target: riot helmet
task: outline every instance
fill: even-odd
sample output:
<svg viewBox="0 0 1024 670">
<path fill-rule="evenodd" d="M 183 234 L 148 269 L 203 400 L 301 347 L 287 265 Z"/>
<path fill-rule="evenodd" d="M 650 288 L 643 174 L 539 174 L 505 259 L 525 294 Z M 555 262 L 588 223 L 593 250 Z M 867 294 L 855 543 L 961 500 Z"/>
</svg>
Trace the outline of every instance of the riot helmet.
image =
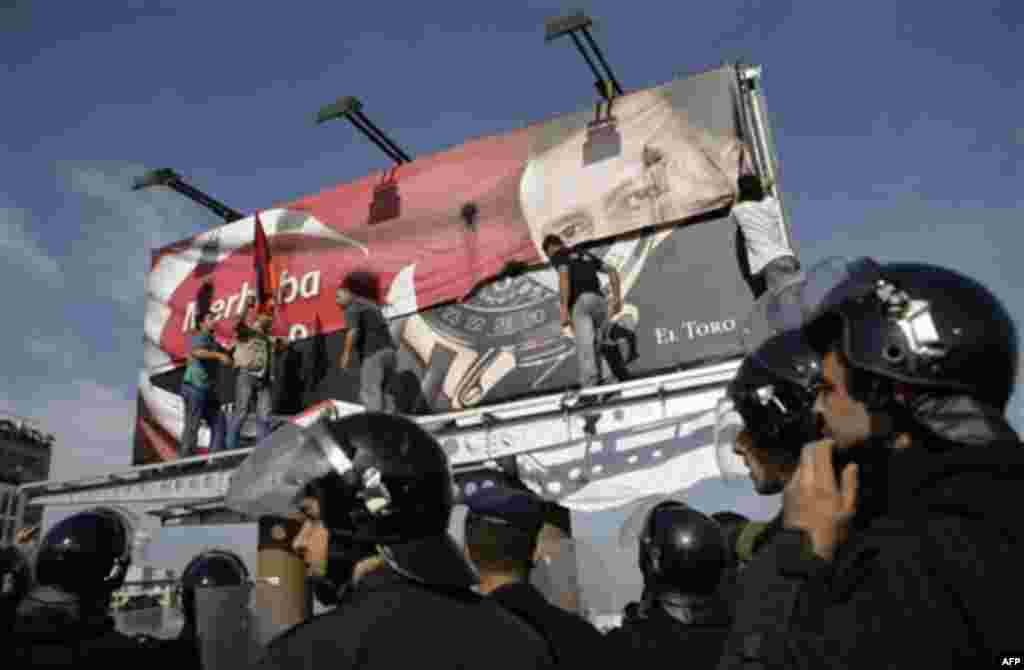
<svg viewBox="0 0 1024 670">
<path fill-rule="evenodd" d="M 1001 302 L 981 284 L 950 269 L 921 263 L 895 263 L 879 264 L 871 259 L 846 260 L 830 259 L 808 273 L 809 295 L 822 295 L 809 310 L 805 331 L 809 344 L 821 354 L 836 344 L 851 368 L 926 391 L 971 397 L 1002 413 L 1014 389 L 1018 365 L 1018 345 L 1015 325 Z M 869 407 L 882 407 L 890 399 L 874 383 L 850 389 Z"/>
<path fill-rule="evenodd" d="M 744 359 L 737 374 L 728 386 L 727 396 L 743 419 L 744 426 L 752 435 L 758 447 L 798 453 L 803 445 L 815 439 L 816 433 L 813 411 L 815 386 L 820 379 L 821 369 L 820 356 L 804 344 L 800 332 L 792 331 L 780 335 L 766 342 L 755 352 Z M 776 358 L 788 360 L 788 366 L 780 360 L 776 365 Z M 779 370 L 784 370 L 790 374 L 782 374 Z"/>
<path fill-rule="evenodd" d="M 408 418 L 370 411 L 335 420 L 322 419 L 305 430 L 293 425 L 282 427 L 257 446 L 233 476 L 226 499 L 229 507 L 250 516 L 289 516 L 312 488 L 320 488 L 321 518 L 333 541 L 343 546 L 374 547 L 393 570 L 412 580 L 442 586 L 467 587 L 477 582 L 475 573 L 447 532 L 455 491 L 447 455 L 432 435 Z"/>
<path fill-rule="evenodd" d="M 620 534 L 620 542 L 624 544 L 634 539 L 638 548 L 638 563 L 645 581 L 645 592 L 672 591 L 684 594 L 711 595 L 716 591 L 729 564 L 729 554 L 724 534 L 718 523 L 677 499 L 655 496 L 643 502 L 625 523 Z"/>
<path fill-rule="evenodd" d="M 716 452 L 720 469 L 725 477 L 738 476 L 744 469 L 733 456 L 735 442 L 742 429 L 756 449 L 779 453 L 795 460 L 804 444 L 816 440 L 819 433 L 813 410 L 816 386 L 821 378 L 821 356 L 806 343 L 800 331 L 805 315 L 805 284 L 801 280 L 765 294 L 758 300 L 740 329 L 742 344 L 747 353 L 716 411 Z"/>
<path fill-rule="evenodd" d="M 238 586 L 246 583 L 249 578 L 249 572 L 241 558 L 231 552 L 220 550 L 207 550 L 197 555 L 188 563 L 183 572 L 178 586 L 180 607 L 185 619 L 185 626 L 194 626 L 196 621 L 196 588 Z"/>
<path fill-rule="evenodd" d="M 45 536 L 36 555 L 35 579 L 40 586 L 55 586 L 66 592 L 80 596 L 101 597 L 108 596 L 122 585 L 131 562 L 132 530 L 119 514 L 109 509 L 98 508 L 76 514 L 56 524 Z"/>
</svg>

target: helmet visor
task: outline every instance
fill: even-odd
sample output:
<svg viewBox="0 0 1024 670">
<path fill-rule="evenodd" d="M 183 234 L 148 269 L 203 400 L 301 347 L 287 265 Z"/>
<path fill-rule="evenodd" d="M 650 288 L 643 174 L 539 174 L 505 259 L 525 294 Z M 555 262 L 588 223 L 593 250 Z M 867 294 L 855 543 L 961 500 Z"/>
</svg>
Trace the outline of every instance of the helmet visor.
<svg viewBox="0 0 1024 670">
<path fill-rule="evenodd" d="M 746 480 L 748 473 L 747 467 L 735 452 L 735 445 L 738 438 L 745 425 L 744 420 L 733 400 L 724 396 L 716 405 L 715 446 L 716 460 L 720 475 L 724 479 L 729 481 Z"/>
<path fill-rule="evenodd" d="M 878 283 L 882 278 L 881 266 L 871 258 L 851 259 L 831 256 L 809 269 L 802 291 L 802 306 L 805 324 L 824 314 L 835 310 L 844 302 L 869 295 L 877 290 Z"/>
<path fill-rule="evenodd" d="M 233 475 L 225 499 L 226 507 L 254 519 L 264 516 L 287 517 L 296 511 L 298 503 L 307 485 L 311 482 L 333 472 L 343 475 L 352 469 L 352 462 L 329 435 L 323 422 L 320 421 L 305 429 L 293 424 L 284 425 L 258 444 Z"/>
<path fill-rule="evenodd" d="M 799 329 L 803 323 L 805 315 L 804 298 L 805 282 L 795 282 L 765 293 L 757 300 L 740 328 L 741 344 L 748 355 L 757 351 L 765 342 L 782 333 Z"/>
<path fill-rule="evenodd" d="M 757 351 L 769 340 L 783 333 L 799 330 L 803 325 L 836 308 L 845 301 L 867 295 L 876 290 L 878 281 L 882 278 L 880 266 L 870 258 L 850 259 L 830 256 L 807 271 L 804 281 L 792 283 L 766 293 L 757 300 L 740 330 L 741 341 L 745 351 L 749 354 Z"/>
</svg>

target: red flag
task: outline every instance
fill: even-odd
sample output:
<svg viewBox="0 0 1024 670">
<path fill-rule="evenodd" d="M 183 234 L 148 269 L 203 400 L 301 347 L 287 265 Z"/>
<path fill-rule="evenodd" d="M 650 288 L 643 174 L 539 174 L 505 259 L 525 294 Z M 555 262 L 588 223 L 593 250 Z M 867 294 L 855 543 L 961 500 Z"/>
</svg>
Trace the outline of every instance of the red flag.
<svg viewBox="0 0 1024 670">
<path fill-rule="evenodd" d="M 253 257 L 256 278 L 258 309 L 259 313 L 273 313 L 275 306 L 276 298 L 278 291 L 278 282 L 272 261 L 268 242 L 257 211 L 255 218 L 254 247 Z"/>
</svg>

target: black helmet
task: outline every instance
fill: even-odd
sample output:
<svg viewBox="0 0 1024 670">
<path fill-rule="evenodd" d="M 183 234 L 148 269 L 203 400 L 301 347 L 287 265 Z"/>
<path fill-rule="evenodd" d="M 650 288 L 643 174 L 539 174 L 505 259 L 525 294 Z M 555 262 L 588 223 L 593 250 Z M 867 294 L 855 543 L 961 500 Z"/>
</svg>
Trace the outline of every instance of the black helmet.
<svg viewBox="0 0 1024 670">
<path fill-rule="evenodd" d="M 180 607 L 185 617 L 186 625 L 194 625 L 196 620 L 195 599 L 196 588 L 234 586 L 245 584 L 249 578 L 249 573 L 242 559 L 233 553 L 221 550 L 208 550 L 197 555 L 188 563 L 183 572 L 178 586 Z"/>
<path fill-rule="evenodd" d="M 815 386 L 820 380 L 821 369 L 820 356 L 805 344 L 799 331 L 789 331 L 771 338 L 744 359 L 736 375 L 729 385 L 726 393 L 759 448 L 781 450 L 798 454 L 803 445 L 817 438 L 817 430 L 813 409 L 815 401 Z"/>
<path fill-rule="evenodd" d="M 709 595 L 716 590 L 729 563 L 729 554 L 722 530 L 714 520 L 680 502 L 668 501 L 655 506 L 647 516 L 639 542 L 639 565 L 647 587 L 663 588 L 672 587 L 683 593 Z"/>
<path fill-rule="evenodd" d="M 351 469 L 335 478 L 328 478 L 336 489 L 327 508 L 321 510 L 325 523 L 332 533 L 357 543 L 370 543 L 381 546 L 384 558 L 395 570 L 413 579 L 437 585 L 468 586 L 476 582 L 476 575 L 448 534 L 449 517 L 453 506 L 454 484 L 447 455 L 435 438 L 416 423 L 403 417 L 374 412 L 359 414 L 324 423 L 327 433 L 351 463 Z"/>
<path fill-rule="evenodd" d="M 286 517 L 294 512 L 301 499 L 313 495 L 320 500 L 322 520 L 336 544 L 360 547 L 380 547 L 381 555 L 393 569 L 407 577 L 431 584 L 467 587 L 477 582 L 476 574 L 447 532 L 453 504 L 454 484 L 447 456 L 433 436 L 408 418 L 373 412 L 351 415 L 338 420 L 323 419 L 304 429 L 287 424 L 261 442 L 234 473 L 225 500 L 228 507 L 253 518 L 269 515 Z"/>
<path fill-rule="evenodd" d="M 100 508 L 76 514 L 56 524 L 46 535 L 41 544 L 36 557 L 35 574 L 37 584 L 54 586 L 72 594 L 98 596 L 108 595 L 122 586 L 131 560 L 132 532 L 121 516 L 112 510 Z"/>
<path fill-rule="evenodd" d="M 1003 413 L 1014 388 L 1018 365 L 1018 345 L 1015 324 L 999 300 L 981 284 L 950 269 L 919 263 L 890 263 L 881 265 L 870 259 L 847 261 L 833 259 L 808 272 L 808 288 L 815 304 L 804 330 L 810 343 L 820 353 L 838 341 L 851 367 L 913 388 L 969 397 Z M 877 407 L 889 400 L 887 392 L 879 392 L 877 384 L 855 384 L 851 389 L 859 401 Z"/>
</svg>

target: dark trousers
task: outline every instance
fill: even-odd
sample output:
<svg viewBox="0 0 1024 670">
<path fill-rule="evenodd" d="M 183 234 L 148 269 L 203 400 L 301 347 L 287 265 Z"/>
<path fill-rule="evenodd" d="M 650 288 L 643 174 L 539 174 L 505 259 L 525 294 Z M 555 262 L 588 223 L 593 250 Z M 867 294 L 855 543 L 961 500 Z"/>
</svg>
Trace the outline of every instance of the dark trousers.
<svg viewBox="0 0 1024 670">
<path fill-rule="evenodd" d="M 197 447 L 198 433 L 201 421 L 205 420 L 211 430 L 210 452 L 214 452 L 223 449 L 225 434 L 225 419 L 218 405 L 217 398 L 212 388 L 202 389 L 183 383 L 181 390 L 185 405 L 185 424 L 180 447 L 179 456 L 186 457 L 194 455 Z"/>
</svg>

